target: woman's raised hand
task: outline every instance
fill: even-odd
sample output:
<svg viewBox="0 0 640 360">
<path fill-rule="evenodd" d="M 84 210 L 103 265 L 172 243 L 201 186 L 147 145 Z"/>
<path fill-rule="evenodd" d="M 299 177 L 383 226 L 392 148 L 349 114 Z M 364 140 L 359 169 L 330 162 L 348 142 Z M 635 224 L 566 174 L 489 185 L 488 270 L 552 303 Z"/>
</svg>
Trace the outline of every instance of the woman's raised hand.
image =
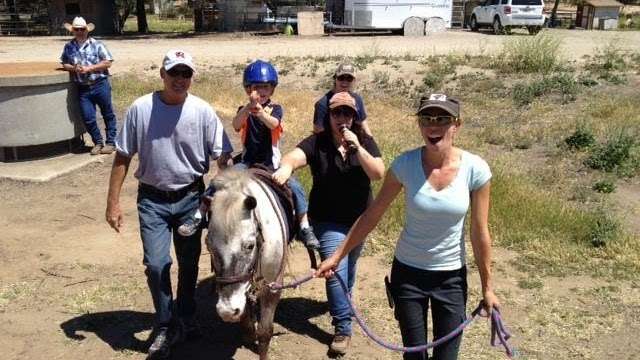
<svg viewBox="0 0 640 360">
<path fill-rule="evenodd" d="M 341 130 L 344 142 L 345 142 L 348 148 L 353 147 L 356 149 L 360 146 L 357 135 L 350 130 L 346 127 L 342 127 Z"/>
<path fill-rule="evenodd" d="M 272 174 L 272 178 L 280 185 L 284 185 L 291 175 L 292 173 L 292 167 L 286 164 L 282 164 L 281 167 Z"/>
</svg>

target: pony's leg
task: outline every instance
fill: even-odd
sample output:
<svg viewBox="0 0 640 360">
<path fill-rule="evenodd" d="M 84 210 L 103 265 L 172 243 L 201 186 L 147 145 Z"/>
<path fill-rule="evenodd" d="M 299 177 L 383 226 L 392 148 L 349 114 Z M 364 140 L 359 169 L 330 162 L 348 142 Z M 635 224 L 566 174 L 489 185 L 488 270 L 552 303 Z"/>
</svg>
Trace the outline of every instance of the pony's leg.
<svg viewBox="0 0 640 360">
<path fill-rule="evenodd" d="M 273 324 L 276 307 L 280 299 L 280 293 L 272 293 L 268 291 L 260 300 L 260 318 L 258 324 L 257 334 L 258 346 L 258 353 L 260 357 L 260 360 L 268 360 L 268 355 L 267 355 L 270 342 L 273 332 Z"/>
<path fill-rule="evenodd" d="M 245 316 L 241 319 L 242 339 L 242 343 L 247 346 L 254 347 L 256 339 L 256 330 L 255 326 L 256 322 L 255 310 L 253 304 L 247 303 L 245 311 Z"/>
</svg>

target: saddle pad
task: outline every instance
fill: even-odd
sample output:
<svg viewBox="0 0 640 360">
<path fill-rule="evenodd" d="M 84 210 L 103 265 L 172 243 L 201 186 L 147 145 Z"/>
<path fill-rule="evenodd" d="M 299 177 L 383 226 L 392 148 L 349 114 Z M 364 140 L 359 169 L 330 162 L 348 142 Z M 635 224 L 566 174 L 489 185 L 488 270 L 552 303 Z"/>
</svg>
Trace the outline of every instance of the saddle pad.
<svg viewBox="0 0 640 360">
<path fill-rule="evenodd" d="M 284 219 L 287 225 L 285 231 L 288 242 L 291 242 L 298 231 L 299 224 L 296 220 L 292 194 L 290 187 L 281 185 L 274 181 L 271 176 L 273 172 L 266 167 L 256 165 L 249 169 L 252 176 L 257 180 L 262 182 L 266 187 L 273 194 L 280 212 L 284 215 Z"/>
</svg>

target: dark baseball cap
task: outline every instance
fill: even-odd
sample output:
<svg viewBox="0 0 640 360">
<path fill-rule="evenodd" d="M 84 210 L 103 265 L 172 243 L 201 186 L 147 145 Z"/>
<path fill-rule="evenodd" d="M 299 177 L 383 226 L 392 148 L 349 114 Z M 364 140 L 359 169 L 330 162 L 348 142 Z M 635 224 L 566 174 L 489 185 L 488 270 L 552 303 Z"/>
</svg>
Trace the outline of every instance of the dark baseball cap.
<svg viewBox="0 0 640 360">
<path fill-rule="evenodd" d="M 455 98 L 449 97 L 444 94 L 430 94 L 432 95 L 421 97 L 420 104 L 416 113 L 416 115 L 420 115 L 426 110 L 432 108 L 438 108 L 443 110 L 447 112 L 452 116 L 458 118 L 460 114 L 461 105 L 459 100 Z"/>
<path fill-rule="evenodd" d="M 343 75 L 348 75 L 353 77 L 353 78 L 357 77 L 355 75 L 355 68 L 352 64 L 348 63 L 344 63 L 339 65 L 336 69 L 334 76 L 336 78 Z"/>
</svg>

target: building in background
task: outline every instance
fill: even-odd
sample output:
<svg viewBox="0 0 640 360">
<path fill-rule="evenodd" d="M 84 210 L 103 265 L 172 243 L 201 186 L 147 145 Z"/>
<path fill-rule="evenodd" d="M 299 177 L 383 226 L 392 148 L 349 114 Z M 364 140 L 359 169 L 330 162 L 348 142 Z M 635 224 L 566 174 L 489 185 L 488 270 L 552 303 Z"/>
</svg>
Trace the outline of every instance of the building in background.
<svg viewBox="0 0 640 360">
<path fill-rule="evenodd" d="M 66 30 L 62 27 L 63 22 L 71 22 L 75 16 L 83 16 L 88 22 L 92 22 L 97 26 L 92 34 L 99 35 L 116 34 L 117 17 L 115 10 L 115 2 L 111 0 L 98 1 L 92 0 L 0 0 L 0 35 L 61 35 L 66 34 Z"/>
<path fill-rule="evenodd" d="M 585 29 L 594 29 L 603 30 L 616 29 L 618 26 L 618 21 L 620 10 L 623 6 L 623 4 L 614 0 L 585 0 L 583 4 L 578 5 L 576 19 L 576 27 L 581 27 Z"/>
<path fill-rule="evenodd" d="M 63 34 L 67 31 L 62 28 L 62 22 L 71 22 L 75 16 L 81 16 L 85 18 L 87 22 L 91 22 L 95 24 L 95 29 L 91 34 L 98 35 L 109 35 L 117 33 L 116 11 L 114 1 L 73 0 L 49 0 L 49 20 L 50 30 L 52 34 Z"/>
</svg>

